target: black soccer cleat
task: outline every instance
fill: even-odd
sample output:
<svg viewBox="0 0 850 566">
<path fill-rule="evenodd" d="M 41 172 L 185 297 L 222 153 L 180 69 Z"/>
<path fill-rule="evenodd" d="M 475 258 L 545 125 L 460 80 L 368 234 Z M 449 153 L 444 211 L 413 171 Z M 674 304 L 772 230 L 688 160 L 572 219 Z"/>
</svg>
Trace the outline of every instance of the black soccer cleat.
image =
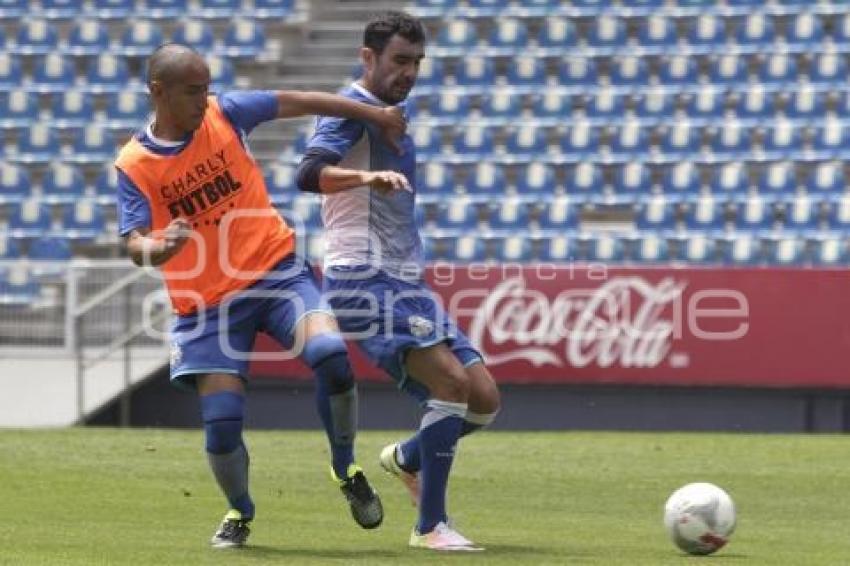
<svg viewBox="0 0 850 566">
<path fill-rule="evenodd" d="M 348 477 L 344 479 L 339 479 L 331 468 L 332 476 L 349 503 L 352 516 L 357 523 L 364 529 L 372 529 L 378 527 L 383 519 L 383 507 L 377 492 L 369 484 L 361 468 L 352 463 L 347 470 Z"/>
<path fill-rule="evenodd" d="M 231 509 L 225 516 L 217 531 L 210 541 L 213 548 L 231 548 L 243 546 L 250 533 L 249 522 L 251 521 L 243 519 L 241 513 L 235 509 Z"/>
</svg>

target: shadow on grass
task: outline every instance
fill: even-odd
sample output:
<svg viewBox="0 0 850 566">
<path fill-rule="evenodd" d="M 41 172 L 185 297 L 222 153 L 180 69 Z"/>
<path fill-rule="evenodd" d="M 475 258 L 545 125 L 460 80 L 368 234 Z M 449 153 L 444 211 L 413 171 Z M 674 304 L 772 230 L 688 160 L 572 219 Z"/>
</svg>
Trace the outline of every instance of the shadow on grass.
<svg viewBox="0 0 850 566">
<path fill-rule="evenodd" d="M 340 550 L 290 547 L 280 547 L 257 545 L 250 545 L 238 550 L 239 556 L 263 560 L 278 558 L 289 558 L 340 559 L 365 559 L 369 558 L 400 559 L 405 555 L 403 551 L 391 551 L 379 549 Z"/>
</svg>

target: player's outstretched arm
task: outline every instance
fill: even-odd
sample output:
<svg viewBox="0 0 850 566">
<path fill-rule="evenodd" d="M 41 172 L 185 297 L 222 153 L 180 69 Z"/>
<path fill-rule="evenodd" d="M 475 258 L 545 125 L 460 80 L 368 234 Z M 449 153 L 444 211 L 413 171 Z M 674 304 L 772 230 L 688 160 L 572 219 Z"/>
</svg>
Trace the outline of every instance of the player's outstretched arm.
<svg viewBox="0 0 850 566">
<path fill-rule="evenodd" d="M 385 192 L 396 190 L 411 190 L 408 180 L 403 174 L 395 171 L 367 171 L 347 169 L 334 166 L 326 166 L 321 169 L 318 183 L 320 192 L 328 194 L 366 185 Z"/>
<path fill-rule="evenodd" d="M 173 220 L 159 236 L 152 235 L 149 229 L 135 229 L 130 232 L 126 239 L 127 250 L 132 261 L 138 266 L 150 265 L 155 267 L 164 264 L 182 249 L 189 237 L 191 229 L 187 221 L 181 217 Z"/>
<path fill-rule="evenodd" d="M 402 153 L 400 140 L 406 130 L 406 122 L 400 108 L 394 107 L 379 107 L 359 102 L 340 96 L 323 92 L 277 91 L 276 95 L 278 100 L 278 118 L 290 118 L 311 115 L 332 116 L 371 122 L 378 125 L 387 141 L 397 152 Z"/>
</svg>

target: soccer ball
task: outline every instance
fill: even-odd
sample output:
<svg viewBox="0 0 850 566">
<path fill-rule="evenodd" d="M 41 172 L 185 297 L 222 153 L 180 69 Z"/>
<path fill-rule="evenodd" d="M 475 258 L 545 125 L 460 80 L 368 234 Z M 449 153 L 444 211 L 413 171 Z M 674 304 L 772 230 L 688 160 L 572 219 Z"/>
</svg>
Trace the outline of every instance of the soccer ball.
<svg viewBox="0 0 850 566">
<path fill-rule="evenodd" d="M 681 550 L 694 555 L 706 555 L 714 552 L 726 545 L 735 528 L 736 520 L 736 513 L 733 501 L 725 491 L 715 485 L 708 483 L 691 483 L 676 490 L 667 500 L 664 511 L 664 524 L 672 540 Z"/>
</svg>

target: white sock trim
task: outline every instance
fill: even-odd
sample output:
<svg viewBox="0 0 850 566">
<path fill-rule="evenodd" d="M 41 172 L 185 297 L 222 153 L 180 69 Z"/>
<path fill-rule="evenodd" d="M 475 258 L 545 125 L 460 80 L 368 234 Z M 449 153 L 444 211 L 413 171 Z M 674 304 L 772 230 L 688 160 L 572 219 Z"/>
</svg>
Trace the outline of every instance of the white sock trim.
<svg viewBox="0 0 850 566">
<path fill-rule="evenodd" d="M 466 421 L 472 424 L 482 426 L 487 426 L 491 424 L 495 419 L 499 411 L 484 414 L 480 413 L 476 413 L 470 410 L 468 410 L 464 417 Z"/>
<path fill-rule="evenodd" d="M 469 406 L 465 403 L 458 403 L 443 401 L 435 399 L 431 399 L 426 404 L 429 410 L 424 414 L 420 426 L 420 430 L 425 428 L 439 421 L 453 416 L 457 417 L 464 418 Z"/>
</svg>

